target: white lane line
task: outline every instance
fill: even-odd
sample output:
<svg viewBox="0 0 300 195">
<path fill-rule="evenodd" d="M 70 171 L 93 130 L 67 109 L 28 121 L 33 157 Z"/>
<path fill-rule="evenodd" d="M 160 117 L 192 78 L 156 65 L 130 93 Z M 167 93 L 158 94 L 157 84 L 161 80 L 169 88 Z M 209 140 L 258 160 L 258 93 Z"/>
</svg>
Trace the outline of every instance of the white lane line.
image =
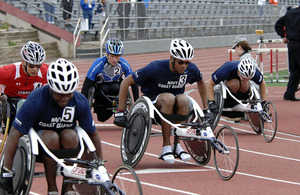
<svg viewBox="0 0 300 195">
<path fill-rule="evenodd" d="M 290 184 L 296 185 L 300 185 L 300 183 L 295 182 L 291 181 L 278 179 L 267 177 L 256 175 L 240 172 L 236 172 L 236 174 L 247 176 L 251 177 L 264 179 L 267 180 L 273 181 Z M 289 160 L 300 161 L 299 159 L 296 159 L 285 157 L 274 155 L 262 153 L 252 151 L 243 149 L 240 149 L 240 151 L 249 152 L 263 155 L 268 156 L 279 158 L 281 158 Z M 201 166 L 195 163 L 187 162 L 185 163 L 189 164 L 194 165 L 204 168 L 207 168 L 211 170 L 215 169 L 215 167 L 211 167 L 206 165 L 207 166 Z M 103 142 L 107 145 L 109 145 L 115 147 L 120 148 L 120 146 L 110 143 L 102 141 Z M 149 155 L 154 157 L 158 157 L 158 155 L 153 154 L 145 152 L 146 155 Z M 184 163 L 180 160 L 175 160 L 182 163 Z"/>
</svg>

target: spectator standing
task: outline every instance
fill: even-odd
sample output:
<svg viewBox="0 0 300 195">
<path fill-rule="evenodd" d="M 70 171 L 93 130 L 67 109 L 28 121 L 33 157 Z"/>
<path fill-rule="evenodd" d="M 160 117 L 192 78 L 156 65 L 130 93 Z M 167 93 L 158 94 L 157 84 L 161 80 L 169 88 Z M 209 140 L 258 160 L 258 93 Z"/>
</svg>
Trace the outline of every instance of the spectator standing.
<svg viewBox="0 0 300 195">
<path fill-rule="evenodd" d="M 278 3 L 278 0 L 269 0 L 269 3 L 273 5 L 272 8 L 272 14 L 271 18 L 272 18 L 271 22 L 274 23 L 275 23 L 276 20 L 278 16 L 276 15 L 278 15 L 278 11 L 277 7 Z"/>
<path fill-rule="evenodd" d="M 259 68 L 255 60 L 252 56 L 250 52 L 252 49 L 249 44 L 246 38 L 247 37 L 243 35 L 240 35 L 236 36 L 233 42 L 234 43 L 232 47 L 232 49 L 235 49 L 235 52 L 238 56 L 240 62 L 243 58 L 247 58 L 246 57 L 252 60 L 256 67 L 256 68 L 260 69 Z"/>
<path fill-rule="evenodd" d="M 118 24 L 121 30 L 119 31 L 121 34 L 121 39 L 122 41 L 126 39 L 127 39 L 129 32 L 127 29 L 129 25 L 129 14 L 131 10 L 131 6 L 129 1 L 127 0 L 120 0 L 117 7 L 117 11 L 119 16 Z"/>
<path fill-rule="evenodd" d="M 44 8 L 46 12 L 45 14 L 46 20 L 49 23 L 53 24 L 55 23 L 54 20 L 55 7 L 57 2 L 57 0 L 46 0 L 48 1 L 43 1 Z"/>
<path fill-rule="evenodd" d="M 142 39 L 145 38 L 145 30 L 143 28 L 145 27 L 146 13 L 146 8 L 144 3 L 143 2 L 142 4 L 143 0 L 138 0 L 136 4 L 137 8 L 136 6 L 137 14 L 137 22 L 139 30 L 138 31 L 138 39 Z"/>
<path fill-rule="evenodd" d="M 80 5 L 83 11 L 83 17 L 84 19 L 88 19 L 88 23 L 89 29 L 91 29 L 93 16 L 93 9 L 95 6 L 95 1 L 93 0 L 80 0 Z"/>
<path fill-rule="evenodd" d="M 61 3 L 63 10 L 63 19 L 69 22 L 71 22 L 71 18 L 73 16 L 71 15 L 73 8 L 73 0 L 62 0 Z"/>
<path fill-rule="evenodd" d="M 265 5 L 266 0 L 258 0 L 259 12 L 260 17 L 263 19 L 263 8 Z"/>
<path fill-rule="evenodd" d="M 275 29 L 277 33 L 282 39 L 284 43 L 288 44 L 288 51 L 289 69 L 290 73 L 289 80 L 287 86 L 286 92 L 284 94 L 283 99 L 286 100 L 295 101 L 299 101 L 300 99 L 296 98 L 295 94 L 297 91 L 300 80 L 300 54 L 299 56 L 300 50 L 300 7 L 290 9 L 285 15 L 278 19 L 275 25 Z"/>
</svg>

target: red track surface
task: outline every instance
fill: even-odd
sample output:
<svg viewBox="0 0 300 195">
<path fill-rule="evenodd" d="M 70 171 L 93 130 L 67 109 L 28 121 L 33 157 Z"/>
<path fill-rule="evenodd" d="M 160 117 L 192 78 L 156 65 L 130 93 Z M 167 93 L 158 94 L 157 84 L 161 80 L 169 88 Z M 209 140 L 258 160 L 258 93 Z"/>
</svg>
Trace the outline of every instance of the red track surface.
<svg viewBox="0 0 300 195">
<path fill-rule="evenodd" d="M 211 194 L 299 194 L 300 188 L 299 169 L 300 157 L 300 137 L 299 130 L 300 124 L 299 115 L 300 107 L 298 102 L 283 101 L 282 98 L 286 87 L 268 87 L 269 92 L 268 99 L 274 102 L 276 106 L 278 114 L 278 130 L 275 139 L 270 143 L 265 142 L 262 135 L 256 135 L 247 122 L 236 124 L 220 121 L 219 127 L 224 124 L 228 124 L 233 127 L 237 134 L 240 148 L 240 158 L 238 170 L 234 177 L 228 181 L 224 181 L 219 178 L 215 169 L 214 170 L 213 155 L 207 166 L 203 167 L 197 165 L 191 160 L 188 164 L 181 161 L 176 161 L 174 165 L 170 165 L 158 159 L 161 149 L 162 141 L 162 137 L 151 137 L 145 154 L 140 162 L 135 168 L 142 183 L 144 194 Z M 98 130 L 101 137 L 104 151 L 104 159 L 109 161 L 105 164 L 110 174 L 121 164 L 120 149 L 121 129 L 112 124 L 113 118 L 104 123 L 97 122 Z M 215 48 L 213 49 L 204 49 L 196 50 L 193 61 L 197 64 L 203 74 L 205 80 L 209 80 L 209 75 L 226 61 L 230 59 L 227 50 L 229 48 Z M 130 63 L 134 71 L 146 65 L 153 60 L 169 58 L 169 52 L 155 53 L 123 56 Z M 46 185 L 45 178 L 35 178 L 31 190 L 33 194 L 46 194 L 47 189 Z M 80 72 L 82 85 L 86 73 L 93 61 L 94 60 L 72 60 Z M 286 54 L 280 53 L 279 60 L 279 69 L 287 68 Z M 190 95 L 195 98 L 200 105 L 200 99 L 197 93 L 193 91 Z M 268 72 L 270 62 L 266 61 L 264 64 L 264 72 Z M 187 86 L 186 91 L 193 89 L 196 86 Z M 282 44 L 278 44 L 272 47 L 286 47 Z M 35 169 L 42 170 L 40 162 Z M 153 126 L 153 128 L 161 130 L 159 126 Z M 60 176 L 58 180 L 59 186 L 61 182 Z M 233 60 L 237 60 L 236 55 Z M 267 59 L 266 55 L 263 59 Z"/>
</svg>

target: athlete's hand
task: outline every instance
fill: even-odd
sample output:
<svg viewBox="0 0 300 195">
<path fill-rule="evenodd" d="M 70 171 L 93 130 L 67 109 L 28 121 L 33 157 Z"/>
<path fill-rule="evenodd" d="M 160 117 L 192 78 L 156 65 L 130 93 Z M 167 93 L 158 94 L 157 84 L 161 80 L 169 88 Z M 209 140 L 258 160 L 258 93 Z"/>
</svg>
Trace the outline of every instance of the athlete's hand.
<svg viewBox="0 0 300 195">
<path fill-rule="evenodd" d="M 0 186 L 3 190 L 7 191 L 8 194 L 12 194 L 13 192 L 13 186 L 12 184 L 14 173 L 10 170 L 4 167 L 1 168 Z"/>
<path fill-rule="evenodd" d="M 217 113 L 219 110 L 219 106 L 214 102 L 216 101 L 209 101 L 208 103 L 208 107 L 211 112 L 213 113 Z"/>
<path fill-rule="evenodd" d="M 128 122 L 125 110 L 117 110 L 117 111 L 114 115 L 115 119 L 113 123 L 118 126 L 125 127 L 125 128 L 129 128 L 129 122 Z"/>
</svg>

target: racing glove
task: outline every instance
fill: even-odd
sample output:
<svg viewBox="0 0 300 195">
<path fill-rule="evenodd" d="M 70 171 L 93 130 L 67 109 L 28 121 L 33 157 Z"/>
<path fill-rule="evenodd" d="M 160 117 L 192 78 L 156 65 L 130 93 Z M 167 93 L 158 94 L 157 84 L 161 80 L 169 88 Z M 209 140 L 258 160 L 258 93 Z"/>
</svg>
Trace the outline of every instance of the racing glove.
<svg viewBox="0 0 300 195">
<path fill-rule="evenodd" d="M 118 126 L 125 127 L 125 128 L 129 128 L 129 122 L 128 122 L 125 110 L 121 110 L 117 109 L 116 111 L 117 111 L 114 115 L 115 119 L 113 123 Z"/>
<path fill-rule="evenodd" d="M 213 113 L 217 113 L 219 110 L 219 106 L 215 103 L 214 99 L 213 101 L 209 101 L 208 103 L 208 107 L 211 112 Z"/>
<path fill-rule="evenodd" d="M 13 183 L 13 178 L 14 174 L 13 171 L 10 170 L 4 167 L 1 168 L 0 186 L 2 189 L 8 192 L 8 194 L 13 194 L 13 186 L 12 181 Z"/>
</svg>

